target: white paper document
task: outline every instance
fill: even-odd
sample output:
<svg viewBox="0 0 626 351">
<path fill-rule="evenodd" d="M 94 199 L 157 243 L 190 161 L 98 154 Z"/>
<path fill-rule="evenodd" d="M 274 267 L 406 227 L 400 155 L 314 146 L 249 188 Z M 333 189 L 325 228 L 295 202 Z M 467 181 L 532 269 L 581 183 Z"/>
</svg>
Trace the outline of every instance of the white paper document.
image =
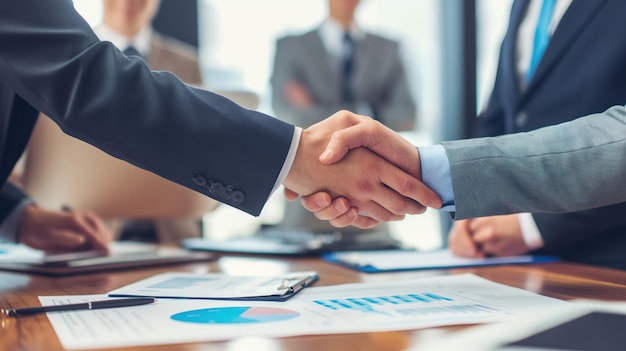
<svg viewBox="0 0 626 351">
<path fill-rule="evenodd" d="M 137 282 L 109 292 L 109 296 L 116 297 L 142 296 L 168 298 L 240 299 L 277 300 L 285 300 L 291 298 L 297 293 L 317 280 L 317 273 L 312 271 L 306 272 L 295 272 L 274 276 L 238 276 L 216 273 L 198 274 L 171 272 L 156 275 Z"/>
<path fill-rule="evenodd" d="M 496 283 L 468 274 L 410 280 L 376 283 L 364 283 L 308 288 L 286 302 L 173 299 L 158 299 L 156 303 L 142 306 L 74 312 L 48 313 L 49 318 L 61 342 L 66 349 L 85 349 L 224 340 L 250 336 L 277 337 L 303 335 L 368 332 L 415 329 L 438 326 L 495 322 L 508 320 L 524 311 L 568 303 Z M 39 297 L 43 305 L 65 304 L 107 298 L 103 295 Z"/>
</svg>

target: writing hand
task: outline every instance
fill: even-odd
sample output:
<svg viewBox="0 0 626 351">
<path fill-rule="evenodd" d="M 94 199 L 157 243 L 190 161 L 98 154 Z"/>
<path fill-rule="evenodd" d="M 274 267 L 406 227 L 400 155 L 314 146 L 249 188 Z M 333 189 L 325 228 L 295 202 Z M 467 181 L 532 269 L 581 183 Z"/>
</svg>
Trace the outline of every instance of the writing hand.
<svg viewBox="0 0 626 351">
<path fill-rule="evenodd" d="M 524 240 L 521 229 L 518 215 L 505 215 L 501 216 L 496 216 L 475 218 L 467 220 L 466 230 L 469 238 L 483 255 L 504 256 L 518 255 L 527 253 L 529 250 Z M 451 232 L 449 245 L 450 244 L 451 249 L 459 243 L 455 238 L 455 233 Z"/>
<path fill-rule="evenodd" d="M 468 227 L 469 220 L 459 220 L 454 222 L 448 236 L 448 246 L 451 252 L 457 256 L 471 258 L 481 258 L 485 257 L 485 253 L 481 251 L 477 243 L 473 239 Z"/>
<path fill-rule="evenodd" d="M 434 207 L 441 207 L 441 201 L 435 193 L 418 180 L 421 175 L 419 171 L 419 156 L 415 147 L 390 130 L 391 134 L 404 141 L 405 155 L 409 154 L 418 162 L 410 167 L 398 167 L 387 160 L 365 148 L 357 146 L 346 149 L 341 156 L 326 164 L 319 163 L 319 155 L 335 136 L 333 132 L 346 130 L 363 125 L 382 125 L 368 117 L 357 115 L 347 111 L 341 111 L 303 131 L 296 157 L 284 184 L 286 188 L 298 194 L 306 196 L 323 190 L 331 197 L 344 196 L 352 206 L 358 208 L 361 214 L 377 221 L 386 221 L 402 219 L 404 215 L 422 213 L 425 209 L 424 205 Z M 349 149 L 354 149 L 347 155 Z"/>
<path fill-rule="evenodd" d="M 111 240 L 112 235 L 98 216 L 92 213 L 84 212 L 53 211 L 40 208 L 33 205 L 27 205 L 24 210 L 20 219 L 18 236 L 20 242 L 33 248 L 48 251 L 93 250 L 108 251 L 108 245 Z"/>
</svg>

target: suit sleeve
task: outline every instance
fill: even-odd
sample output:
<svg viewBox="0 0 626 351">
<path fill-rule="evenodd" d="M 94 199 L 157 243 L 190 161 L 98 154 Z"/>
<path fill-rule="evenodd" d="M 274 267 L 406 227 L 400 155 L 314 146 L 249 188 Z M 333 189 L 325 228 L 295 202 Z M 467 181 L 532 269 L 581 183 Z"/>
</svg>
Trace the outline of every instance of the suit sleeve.
<svg viewBox="0 0 626 351">
<path fill-rule="evenodd" d="M 140 58 L 127 58 L 109 42 L 100 42 L 89 26 L 75 10 L 70 0 L 23 0 L 0 2 L 0 73 L 5 85 L 30 104 L 53 119 L 66 133 L 91 144 L 116 157 L 249 213 L 258 215 L 274 187 L 293 139 L 294 127 L 264 114 L 244 109 L 226 98 L 186 85 L 171 73 L 151 71 Z"/>
<path fill-rule="evenodd" d="M 625 177 L 626 173 L 626 107 L 616 105 L 603 113 L 592 115 L 559 125 L 542 128 L 531 132 L 507 135 L 493 138 L 481 138 L 448 142 L 443 144 L 450 163 L 457 219 L 524 212 L 564 213 L 590 209 L 626 201 Z"/>
</svg>

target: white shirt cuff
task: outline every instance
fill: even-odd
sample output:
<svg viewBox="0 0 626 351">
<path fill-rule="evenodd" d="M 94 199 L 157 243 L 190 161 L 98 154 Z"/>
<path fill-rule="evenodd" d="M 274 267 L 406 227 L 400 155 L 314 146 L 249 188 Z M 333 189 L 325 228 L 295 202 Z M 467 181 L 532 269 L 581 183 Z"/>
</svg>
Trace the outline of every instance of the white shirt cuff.
<svg viewBox="0 0 626 351">
<path fill-rule="evenodd" d="M 449 161 L 442 145 L 434 145 L 432 146 L 422 146 L 418 147 L 420 158 L 422 177 L 422 182 L 438 194 L 441 199 L 443 204 L 441 210 L 448 212 L 455 212 L 454 196 Z"/>
<path fill-rule="evenodd" d="M 518 215 L 519 224 L 522 234 L 523 239 L 526 245 L 530 251 L 536 250 L 542 248 L 544 244 L 541 234 L 533 218 L 531 213 L 522 213 Z"/>
<path fill-rule="evenodd" d="M 287 176 L 294 162 L 302 132 L 302 128 L 298 127 L 295 127 L 291 144 L 286 158 L 282 168 L 271 192 L 270 196 L 280 187 Z"/>
</svg>

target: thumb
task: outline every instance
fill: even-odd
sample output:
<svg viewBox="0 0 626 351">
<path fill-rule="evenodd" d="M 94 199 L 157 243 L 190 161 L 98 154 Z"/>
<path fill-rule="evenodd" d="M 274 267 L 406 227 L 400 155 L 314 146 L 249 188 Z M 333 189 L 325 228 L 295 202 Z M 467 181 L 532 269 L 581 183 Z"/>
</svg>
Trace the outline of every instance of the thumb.
<svg viewBox="0 0 626 351">
<path fill-rule="evenodd" d="M 337 131 L 332 134 L 326 148 L 319 158 L 320 162 L 327 164 L 331 164 L 340 160 L 351 150 L 360 147 L 365 147 L 392 163 L 409 174 L 416 176 L 420 176 L 418 169 L 419 167 L 419 155 L 416 147 L 407 140 L 392 130 L 377 121 L 366 121 Z"/>
<path fill-rule="evenodd" d="M 284 195 L 287 200 L 292 201 L 298 198 L 299 194 L 285 187 L 284 190 Z"/>
</svg>

